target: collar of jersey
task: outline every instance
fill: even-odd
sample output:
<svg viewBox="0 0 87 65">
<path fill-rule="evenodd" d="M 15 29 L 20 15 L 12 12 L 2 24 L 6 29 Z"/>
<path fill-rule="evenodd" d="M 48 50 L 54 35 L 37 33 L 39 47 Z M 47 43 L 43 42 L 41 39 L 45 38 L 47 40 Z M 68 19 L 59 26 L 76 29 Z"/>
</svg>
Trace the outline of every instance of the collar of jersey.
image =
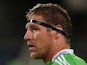
<svg viewBox="0 0 87 65">
<path fill-rule="evenodd" d="M 62 50 L 55 55 L 52 59 L 52 62 L 59 56 L 63 54 L 69 53 L 72 54 L 74 53 L 74 50 L 72 49 L 66 49 Z"/>
</svg>

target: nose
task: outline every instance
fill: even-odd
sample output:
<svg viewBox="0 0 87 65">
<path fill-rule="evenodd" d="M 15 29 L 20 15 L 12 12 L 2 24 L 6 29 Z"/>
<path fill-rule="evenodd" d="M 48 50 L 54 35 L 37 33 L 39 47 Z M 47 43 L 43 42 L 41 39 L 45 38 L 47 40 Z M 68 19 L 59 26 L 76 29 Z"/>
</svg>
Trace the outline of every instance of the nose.
<svg viewBox="0 0 87 65">
<path fill-rule="evenodd" d="M 27 30 L 24 36 L 24 40 L 27 40 L 25 41 L 32 39 L 32 33 L 28 30 Z"/>
</svg>

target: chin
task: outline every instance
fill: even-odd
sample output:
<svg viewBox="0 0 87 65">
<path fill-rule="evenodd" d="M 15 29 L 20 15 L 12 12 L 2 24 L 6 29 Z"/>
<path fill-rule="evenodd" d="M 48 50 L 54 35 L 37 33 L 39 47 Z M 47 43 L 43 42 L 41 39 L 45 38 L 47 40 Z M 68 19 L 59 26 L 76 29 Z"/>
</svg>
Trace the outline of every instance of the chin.
<svg viewBox="0 0 87 65">
<path fill-rule="evenodd" d="M 30 53 L 30 57 L 34 59 L 43 59 L 45 57 L 39 53 L 40 54 L 36 53 Z"/>
<path fill-rule="evenodd" d="M 34 59 L 40 59 L 40 58 L 39 54 L 35 53 L 30 53 L 30 57 Z"/>
</svg>

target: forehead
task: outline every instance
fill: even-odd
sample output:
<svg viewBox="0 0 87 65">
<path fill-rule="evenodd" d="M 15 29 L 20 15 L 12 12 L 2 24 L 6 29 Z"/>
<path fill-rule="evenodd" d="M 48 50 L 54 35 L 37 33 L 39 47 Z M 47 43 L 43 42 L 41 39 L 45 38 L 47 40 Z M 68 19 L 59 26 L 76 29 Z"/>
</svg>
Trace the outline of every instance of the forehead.
<svg viewBox="0 0 87 65">
<path fill-rule="evenodd" d="M 39 29 L 44 28 L 48 28 L 48 25 L 44 22 L 36 20 L 32 20 L 32 19 L 28 21 L 31 21 L 26 24 L 26 28 L 31 28 L 35 29 L 38 28 Z"/>
</svg>

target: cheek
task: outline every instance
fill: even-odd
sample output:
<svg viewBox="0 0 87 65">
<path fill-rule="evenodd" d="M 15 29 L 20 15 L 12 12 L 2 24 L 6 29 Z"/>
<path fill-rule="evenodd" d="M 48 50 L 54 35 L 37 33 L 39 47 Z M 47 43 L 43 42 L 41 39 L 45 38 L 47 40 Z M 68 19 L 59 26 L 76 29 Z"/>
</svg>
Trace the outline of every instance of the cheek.
<svg viewBox="0 0 87 65">
<path fill-rule="evenodd" d="M 51 38 L 48 34 L 44 33 L 44 34 L 37 32 L 39 33 L 35 33 L 34 35 L 34 39 L 36 43 L 35 46 L 36 44 L 36 51 L 37 49 L 36 54 L 37 56 L 42 57 L 47 55 L 47 53 L 51 52 L 49 51 L 52 45 L 51 46 L 52 42 Z"/>
<path fill-rule="evenodd" d="M 33 37 L 34 37 L 35 41 L 39 43 L 41 45 L 52 43 L 52 39 L 50 35 L 46 33 L 41 32 L 43 33 L 39 32 L 36 32 L 38 33 L 35 33 Z"/>
<path fill-rule="evenodd" d="M 39 33 L 34 34 L 34 38 L 37 43 L 36 44 L 37 47 L 41 49 L 41 48 L 45 49 L 51 46 L 52 43 L 52 39 L 50 35 L 46 33 L 42 33 L 44 34 L 37 32 Z"/>
</svg>

